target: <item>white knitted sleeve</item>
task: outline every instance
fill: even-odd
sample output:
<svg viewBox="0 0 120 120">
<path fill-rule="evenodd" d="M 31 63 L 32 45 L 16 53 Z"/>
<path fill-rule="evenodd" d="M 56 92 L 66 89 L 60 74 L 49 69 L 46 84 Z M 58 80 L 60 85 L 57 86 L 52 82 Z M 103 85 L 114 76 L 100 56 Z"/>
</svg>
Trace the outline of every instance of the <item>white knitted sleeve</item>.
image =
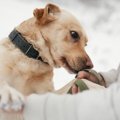
<svg viewBox="0 0 120 120">
<path fill-rule="evenodd" d="M 120 113 L 119 115 L 120 107 L 120 86 L 119 84 L 115 84 L 104 90 L 97 90 L 99 91 L 93 90 L 87 91 L 74 95 L 58 95 L 50 93 L 43 95 L 32 95 L 27 99 L 26 104 L 24 111 L 24 120 L 115 120 L 120 119 Z"/>
<path fill-rule="evenodd" d="M 103 77 L 105 80 L 107 86 L 108 86 L 115 82 L 119 80 L 118 75 L 119 77 L 120 71 L 120 66 L 116 69 L 112 69 L 107 72 L 100 72 L 100 73 Z"/>
</svg>

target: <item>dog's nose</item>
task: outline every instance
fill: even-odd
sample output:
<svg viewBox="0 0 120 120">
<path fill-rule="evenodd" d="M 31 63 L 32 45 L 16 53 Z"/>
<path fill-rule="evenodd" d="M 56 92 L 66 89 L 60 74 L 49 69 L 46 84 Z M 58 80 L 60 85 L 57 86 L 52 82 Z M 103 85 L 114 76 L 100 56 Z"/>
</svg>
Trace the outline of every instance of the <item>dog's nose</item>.
<svg viewBox="0 0 120 120">
<path fill-rule="evenodd" d="M 93 68 L 93 64 L 90 58 L 89 57 L 88 55 L 87 57 L 86 64 L 86 68 L 89 69 Z"/>
<path fill-rule="evenodd" d="M 93 63 L 91 61 L 87 61 L 86 65 L 88 69 L 94 68 L 93 67 Z"/>
</svg>

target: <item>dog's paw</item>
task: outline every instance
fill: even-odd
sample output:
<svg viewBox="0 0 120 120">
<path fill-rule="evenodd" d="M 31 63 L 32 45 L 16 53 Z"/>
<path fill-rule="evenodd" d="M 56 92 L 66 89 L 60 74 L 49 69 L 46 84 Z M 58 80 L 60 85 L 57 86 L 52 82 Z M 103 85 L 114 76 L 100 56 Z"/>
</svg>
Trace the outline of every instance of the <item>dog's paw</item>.
<svg viewBox="0 0 120 120">
<path fill-rule="evenodd" d="M 7 112 L 16 111 L 21 111 L 24 105 L 24 99 L 23 95 L 13 88 L 8 86 L 3 87 L 0 91 L 0 109 Z"/>
</svg>

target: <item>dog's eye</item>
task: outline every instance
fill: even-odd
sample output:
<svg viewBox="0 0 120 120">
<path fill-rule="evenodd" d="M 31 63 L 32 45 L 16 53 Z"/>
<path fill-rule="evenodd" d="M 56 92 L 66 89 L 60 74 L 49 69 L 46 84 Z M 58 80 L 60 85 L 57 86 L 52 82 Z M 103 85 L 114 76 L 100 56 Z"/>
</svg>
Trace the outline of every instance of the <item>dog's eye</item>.
<svg viewBox="0 0 120 120">
<path fill-rule="evenodd" d="M 70 33 L 71 37 L 75 40 L 79 40 L 80 38 L 79 34 L 75 31 L 70 31 Z"/>
</svg>

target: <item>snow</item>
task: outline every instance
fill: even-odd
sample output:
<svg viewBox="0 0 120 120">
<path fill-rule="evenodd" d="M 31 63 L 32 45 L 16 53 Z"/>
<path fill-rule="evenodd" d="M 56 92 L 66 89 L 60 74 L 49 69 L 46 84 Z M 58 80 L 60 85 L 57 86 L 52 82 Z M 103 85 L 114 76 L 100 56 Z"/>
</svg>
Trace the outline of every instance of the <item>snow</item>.
<svg viewBox="0 0 120 120">
<path fill-rule="evenodd" d="M 7 36 L 12 29 L 24 20 L 31 17 L 34 9 L 37 8 L 43 7 L 46 3 L 55 3 L 59 5 L 72 13 L 78 18 L 86 32 L 89 39 L 88 45 L 86 48 L 86 50 L 91 58 L 94 64 L 94 68 L 98 71 L 106 71 L 112 68 L 116 68 L 118 66 L 120 58 L 119 52 L 120 48 L 119 49 L 120 43 L 119 41 L 120 37 L 120 8 L 120 4 L 119 0 L 6 0 L 2 1 L 2 0 L 0 2 L 0 39 L 1 39 Z M 74 78 L 74 75 L 71 75 L 66 71 L 62 68 L 60 69 L 56 69 L 54 78 L 55 88 L 57 89 L 61 87 L 67 83 Z"/>
</svg>

